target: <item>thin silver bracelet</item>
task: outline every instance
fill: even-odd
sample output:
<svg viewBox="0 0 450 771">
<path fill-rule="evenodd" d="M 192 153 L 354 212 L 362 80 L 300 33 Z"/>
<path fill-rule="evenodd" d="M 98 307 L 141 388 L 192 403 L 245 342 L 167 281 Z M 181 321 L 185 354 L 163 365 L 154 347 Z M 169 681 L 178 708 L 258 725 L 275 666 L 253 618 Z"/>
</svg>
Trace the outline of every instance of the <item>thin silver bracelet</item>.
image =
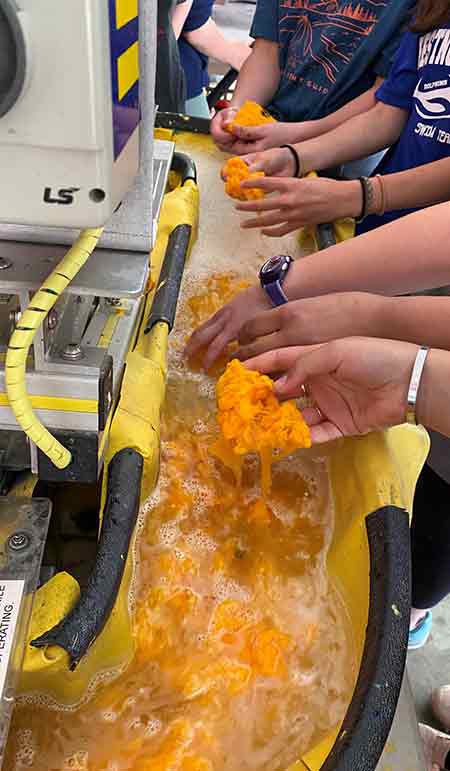
<svg viewBox="0 0 450 771">
<path fill-rule="evenodd" d="M 416 405 L 418 393 L 424 368 L 430 348 L 426 347 L 421 347 L 417 353 L 413 368 L 408 390 L 407 405 L 406 422 L 417 426 L 416 413 Z"/>
</svg>

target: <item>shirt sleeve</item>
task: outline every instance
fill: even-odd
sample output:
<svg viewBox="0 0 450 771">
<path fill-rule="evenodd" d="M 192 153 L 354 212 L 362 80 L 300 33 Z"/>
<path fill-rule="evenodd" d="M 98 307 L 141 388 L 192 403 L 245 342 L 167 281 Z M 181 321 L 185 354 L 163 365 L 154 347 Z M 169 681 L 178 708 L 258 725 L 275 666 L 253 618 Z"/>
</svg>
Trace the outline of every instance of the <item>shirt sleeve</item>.
<svg viewBox="0 0 450 771">
<path fill-rule="evenodd" d="M 410 111 L 413 103 L 413 94 L 417 85 L 418 73 L 417 67 L 418 45 L 418 36 L 410 32 L 406 32 L 404 35 L 388 77 L 377 91 L 375 95 L 377 100 L 389 105 Z"/>
<path fill-rule="evenodd" d="M 279 43 L 279 34 L 278 13 L 279 5 L 278 0 L 257 0 L 256 8 L 253 21 L 250 32 L 250 36 L 254 39 L 262 38 L 272 42 Z"/>
<path fill-rule="evenodd" d="M 194 0 L 194 1 L 187 17 L 182 31 L 183 33 L 192 32 L 202 27 L 209 19 L 212 13 L 213 0 Z"/>
<path fill-rule="evenodd" d="M 416 3 L 411 0 L 396 0 L 389 5 L 394 6 L 385 12 L 380 24 L 386 23 L 391 31 L 390 35 L 376 59 L 373 68 L 376 75 L 385 78 L 388 76 L 400 46 L 404 38 L 404 34 L 408 28 L 408 24 L 411 19 L 411 15 Z"/>
</svg>

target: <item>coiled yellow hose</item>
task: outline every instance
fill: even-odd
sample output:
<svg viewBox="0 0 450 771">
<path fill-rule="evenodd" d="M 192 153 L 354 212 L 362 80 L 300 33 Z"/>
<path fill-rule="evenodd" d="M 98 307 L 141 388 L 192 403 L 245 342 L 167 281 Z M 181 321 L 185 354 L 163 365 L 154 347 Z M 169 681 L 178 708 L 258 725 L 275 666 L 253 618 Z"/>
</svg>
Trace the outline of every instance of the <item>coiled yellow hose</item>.
<svg viewBox="0 0 450 771">
<path fill-rule="evenodd" d="M 31 441 L 60 469 L 66 468 L 71 463 L 71 453 L 57 441 L 42 424 L 34 413 L 26 389 L 26 361 L 37 330 L 62 293 L 77 274 L 92 254 L 102 233 L 103 228 L 84 230 L 77 240 L 31 300 L 28 307 L 21 317 L 9 342 L 5 367 L 5 381 L 9 403 L 17 421 Z"/>
</svg>

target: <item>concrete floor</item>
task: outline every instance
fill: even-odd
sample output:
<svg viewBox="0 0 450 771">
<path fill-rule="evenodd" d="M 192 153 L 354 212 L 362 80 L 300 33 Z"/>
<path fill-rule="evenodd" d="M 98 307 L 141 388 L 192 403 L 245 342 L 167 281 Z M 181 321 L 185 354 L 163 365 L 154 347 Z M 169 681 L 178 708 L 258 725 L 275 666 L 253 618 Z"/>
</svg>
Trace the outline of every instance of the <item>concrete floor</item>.
<svg viewBox="0 0 450 771">
<path fill-rule="evenodd" d="M 433 720 L 429 704 L 431 692 L 435 687 L 450 683 L 450 598 L 446 598 L 433 612 L 433 626 L 431 635 L 426 645 L 421 650 L 409 652 L 408 661 L 408 669 L 415 700 L 419 720 L 437 726 Z"/>
</svg>

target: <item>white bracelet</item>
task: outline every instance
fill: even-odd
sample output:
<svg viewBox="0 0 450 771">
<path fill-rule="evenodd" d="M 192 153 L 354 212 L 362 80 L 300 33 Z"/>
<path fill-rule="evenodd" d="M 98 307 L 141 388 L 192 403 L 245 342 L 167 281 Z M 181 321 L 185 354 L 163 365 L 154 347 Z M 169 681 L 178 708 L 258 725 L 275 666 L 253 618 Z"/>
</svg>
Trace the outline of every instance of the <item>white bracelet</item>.
<svg viewBox="0 0 450 771">
<path fill-rule="evenodd" d="M 416 405 L 418 393 L 424 368 L 429 351 L 429 348 L 425 347 L 421 347 L 417 354 L 413 368 L 408 391 L 406 421 L 411 424 L 417 425 L 416 414 Z"/>
</svg>

